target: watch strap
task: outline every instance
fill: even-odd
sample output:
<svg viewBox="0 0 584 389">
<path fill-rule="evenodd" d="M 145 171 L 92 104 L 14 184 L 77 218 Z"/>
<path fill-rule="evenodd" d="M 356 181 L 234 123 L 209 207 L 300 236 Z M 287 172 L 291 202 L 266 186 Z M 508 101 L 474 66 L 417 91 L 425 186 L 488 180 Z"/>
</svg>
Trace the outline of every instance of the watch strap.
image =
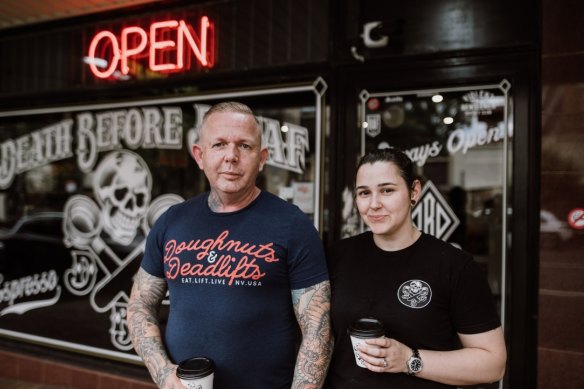
<svg viewBox="0 0 584 389">
<path fill-rule="evenodd" d="M 412 348 L 412 356 L 408 359 L 407 364 L 408 375 L 413 376 L 417 376 L 415 375 L 421 371 L 422 370 L 415 371 L 411 369 L 410 364 L 411 363 L 413 359 L 419 360 L 421 364 L 421 360 L 419 352 L 420 351 L 416 348 Z"/>
</svg>

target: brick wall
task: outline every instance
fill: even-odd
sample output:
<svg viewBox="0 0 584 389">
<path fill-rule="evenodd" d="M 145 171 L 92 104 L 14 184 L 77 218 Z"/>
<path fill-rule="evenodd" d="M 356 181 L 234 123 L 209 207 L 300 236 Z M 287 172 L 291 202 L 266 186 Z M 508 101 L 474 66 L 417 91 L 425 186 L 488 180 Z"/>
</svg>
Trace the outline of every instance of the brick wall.
<svg viewBox="0 0 584 389">
<path fill-rule="evenodd" d="M 76 389 L 152 389 L 157 387 L 150 381 L 127 377 L 119 374 L 114 374 L 92 368 L 91 366 L 83 367 L 22 354 L 0 350 L 0 377 L 15 380 L 53 385 L 60 387 Z"/>
</svg>

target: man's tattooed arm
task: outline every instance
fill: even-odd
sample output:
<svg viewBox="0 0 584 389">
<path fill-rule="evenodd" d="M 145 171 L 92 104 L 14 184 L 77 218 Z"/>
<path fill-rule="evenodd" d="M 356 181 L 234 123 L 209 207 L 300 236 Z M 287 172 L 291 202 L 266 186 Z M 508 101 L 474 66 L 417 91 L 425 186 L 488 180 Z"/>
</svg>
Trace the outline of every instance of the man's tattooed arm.
<svg viewBox="0 0 584 389">
<path fill-rule="evenodd" d="M 167 287 L 165 279 L 152 276 L 141 268 L 135 278 L 128 306 L 127 321 L 132 343 L 138 355 L 142 358 L 154 381 L 159 388 L 184 388 L 175 377 L 176 367 L 168 357 L 163 344 L 158 319 L 158 311 L 161 303 L 166 294 Z"/>
<path fill-rule="evenodd" d="M 297 358 L 293 380 L 292 389 L 321 388 L 324 382 L 332 354 L 333 340 L 330 324 L 330 299 L 331 293 L 329 281 L 325 281 L 307 288 L 292 291 L 293 307 L 302 332 L 302 340 Z"/>
</svg>

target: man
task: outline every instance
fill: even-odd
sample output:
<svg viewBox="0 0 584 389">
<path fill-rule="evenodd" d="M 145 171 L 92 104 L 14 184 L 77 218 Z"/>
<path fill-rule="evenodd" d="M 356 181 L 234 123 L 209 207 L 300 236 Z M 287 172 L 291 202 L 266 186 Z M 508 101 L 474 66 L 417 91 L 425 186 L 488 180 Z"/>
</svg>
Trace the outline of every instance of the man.
<svg viewBox="0 0 584 389">
<path fill-rule="evenodd" d="M 228 102 L 215 105 L 203 117 L 199 143 L 193 146 L 194 159 L 209 181 L 210 191 L 172 207 L 158 219 L 148 237 L 143 261 L 134 283 L 128 309 L 128 325 L 134 346 L 159 388 L 184 388 L 175 375 L 177 363 L 192 356 L 207 356 L 214 360 L 216 366 L 214 389 L 321 388 L 332 352 L 332 342 L 329 318 L 330 288 L 322 244 L 310 220 L 296 207 L 257 187 L 255 182 L 268 157 L 268 150 L 262 146 L 260 126 L 249 107 L 239 103 Z M 157 318 L 157 309 L 169 288 L 170 310 L 164 341 Z M 298 347 L 298 324 L 303 335 Z"/>
</svg>

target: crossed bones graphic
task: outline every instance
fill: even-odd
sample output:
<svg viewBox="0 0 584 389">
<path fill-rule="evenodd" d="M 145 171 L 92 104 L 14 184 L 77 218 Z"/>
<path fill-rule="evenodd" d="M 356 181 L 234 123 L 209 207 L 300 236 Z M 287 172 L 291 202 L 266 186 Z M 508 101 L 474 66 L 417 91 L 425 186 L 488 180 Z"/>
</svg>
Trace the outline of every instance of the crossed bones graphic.
<svg viewBox="0 0 584 389">
<path fill-rule="evenodd" d="M 71 266 L 64 274 L 64 284 L 70 292 L 79 296 L 90 294 L 90 304 L 97 313 L 104 313 L 110 310 L 110 331 L 111 340 L 115 347 L 122 350 L 130 350 L 131 346 L 126 323 L 126 313 L 129 297 L 126 291 L 130 289 L 132 279 L 139 265 L 139 261 L 133 261 L 144 252 L 145 239 L 134 243 L 138 230 L 141 229 L 145 238 L 157 218 L 172 205 L 183 201 L 182 197 L 172 194 L 161 195 L 150 203 L 151 177 L 147 166 L 139 155 L 126 150 L 109 153 L 95 170 L 94 193 L 99 203 L 84 195 L 73 195 L 65 204 L 63 225 L 65 246 L 75 249 L 71 251 L 73 261 Z M 104 235 L 119 246 L 133 248 L 124 258 L 120 258 L 114 249 L 103 239 Z M 98 269 L 105 273 L 104 277 L 97 283 Z"/>
</svg>

